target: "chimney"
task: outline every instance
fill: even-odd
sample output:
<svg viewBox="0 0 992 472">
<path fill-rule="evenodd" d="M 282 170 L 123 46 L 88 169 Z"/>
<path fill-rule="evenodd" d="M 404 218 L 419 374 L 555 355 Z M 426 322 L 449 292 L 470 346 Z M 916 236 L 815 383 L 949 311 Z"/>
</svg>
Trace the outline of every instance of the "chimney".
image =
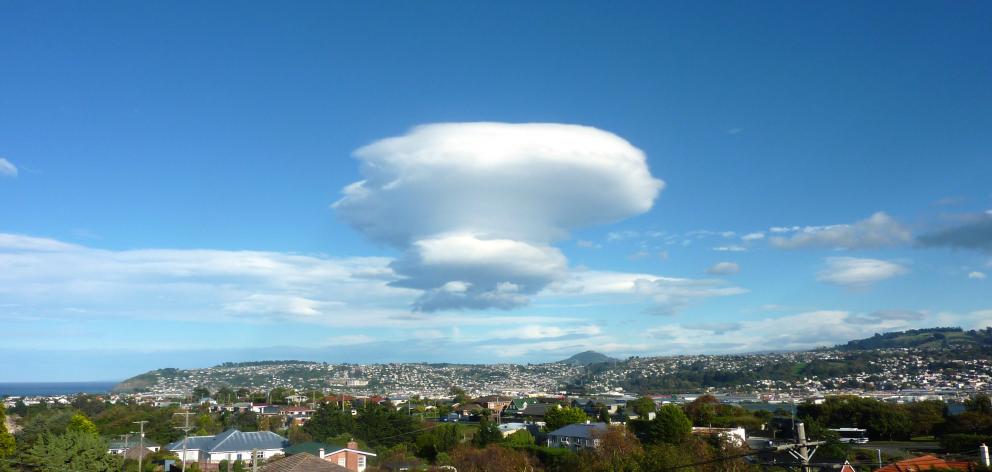
<svg viewBox="0 0 992 472">
<path fill-rule="evenodd" d="M 990 466 L 990 462 L 989 449 L 987 445 L 983 443 L 980 447 L 980 459 L 983 466 L 988 467 Z"/>
<path fill-rule="evenodd" d="M 354 450 L 358 450 L 358 443 L 353 440 L 352 440 L 347 443 L 347 448 L 350 449 Z"/>
<path fill-rule="evenodd" d="M 325 455 L 325 450 L 324 448 L 320 448 L 318 451 L 318 455 L 320 459 L 324 459 Z"/>
</svg>

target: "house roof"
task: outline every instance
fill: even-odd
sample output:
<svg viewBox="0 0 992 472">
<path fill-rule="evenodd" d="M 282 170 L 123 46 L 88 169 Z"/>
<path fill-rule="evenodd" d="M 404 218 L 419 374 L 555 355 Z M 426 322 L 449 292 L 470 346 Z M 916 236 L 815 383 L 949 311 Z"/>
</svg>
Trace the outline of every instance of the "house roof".
<svg viewBox="0 0 992 472">
<path fill-rule="evenodd" d="M 124 441 L 120 440 L 111 440 L 109 443 L 109 449 L 125 449 L 125 445 Z M 144 447 L 148 448 L 160 446 L 155 442 L 146 437 L 143 442 Z M 139 439 L 132 439 L 127 442 L 127 448 L 131 448 L 139 446 Z"/>
<path fill-rule="evenodd" d="M 876 470 L 876 472 L 912 472 L 933 470 L 940 469 L 958 469 L 966 471 L 974 469 L 973 464 L 966 461 L 947 461 L 932 455 L 926 455 L 893 463 Z"/>
<path fill-rule="evenodd" d="M 520 414 L 527 416 L 544 416 L 549 408 L 558 406 L 554 404 L 528 404 L 524 409 L 520 411 Z"/>
<path fill-rule="evenodd" d="M 256 449 L 262 450 L 277 449 L 282 449 L 288 445 L 288 439 L 269 431 L 255 432 L 242 432 L 236 429 L 230 429 L 219 434 L 211 436 L 196 436 L 188 438 L 186 446 L 187 450 L 199 450 L 207 452 L 227 452 L 248 451 Z M 167 449 L 177 451 L 183 449 L 183 441 L 179 440 L 168 445 Z"/>
<path fill-rule="evenodd" d="M 309 453 L 300 453 L 280 459 L 265 465 L 261 469 L 262 472 L 340 472 L 350 470 L 346 468 L 321 459 Z"/>
<path fill-rule="evenodd" d="M 581 438 L 587 439 L 592 438 L 595 433 L 600 432 L 604 432 L 608 429 L 606 423 L 599 422 L 595 423 L 578 423 L 565 426 L 549 433 L 549 436 L 555 436 Z"/>
<path fill-rule="evenodd" d="M 154 453 L 151 449 L 145 448 L 132 447 L 132 448 L 126 450 L 124 454 L 125 459 L 138 460 L 139 456 L 143 459 Z"/>
</svg>

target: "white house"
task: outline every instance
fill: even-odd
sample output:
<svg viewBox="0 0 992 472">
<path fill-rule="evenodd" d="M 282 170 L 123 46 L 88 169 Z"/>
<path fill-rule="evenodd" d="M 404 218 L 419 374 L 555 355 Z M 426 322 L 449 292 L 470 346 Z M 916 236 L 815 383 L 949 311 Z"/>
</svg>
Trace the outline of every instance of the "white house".
<svg viewBox="0 0 992 472">
<path fill-rule="evenodd" d="M 607 432 L 608 426 L 604 423 L 601 422 L 597 423 L 587 423 L 573 424 L 565 426 L 549 433 L 547 440 L 549 447 L 555 447 L 566 448 L 576 451 L 587 448 L 593 448 L 597 446 L 599 442 L 598 435 Z"/>
<path fill-rule="evenodd" d="M 288 446 L 288 439 L 269 431 L 255 432 L 242 432 L 236 429 L 230 429 L 219 434 L 210 436 L 194 436 L 187 439 L 185 446 L 185 461 L 217 463 L 223 460 L 233 461 L 240 460 L 248 462 L 252 460 L 253 454 L 256 459 L 264 460 L 283 453 L 283 449 Z M 181 439 L 168 445 L 167 449 L 175 453 L 183 460 L 184 441 Z"/>
</svg>

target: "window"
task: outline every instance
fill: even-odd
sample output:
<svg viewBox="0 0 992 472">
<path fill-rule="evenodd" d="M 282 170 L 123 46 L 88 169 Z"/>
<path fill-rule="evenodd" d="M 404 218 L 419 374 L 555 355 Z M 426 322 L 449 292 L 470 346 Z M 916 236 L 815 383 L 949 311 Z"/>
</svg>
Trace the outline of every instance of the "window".
<svg viewBox="0 0 992 472">
<path fill-rule="evenodd" d="M 338 465 L 343 467 L 346 466 L 346 457 L 344 456 L 338 458 Z"/>
</svg>

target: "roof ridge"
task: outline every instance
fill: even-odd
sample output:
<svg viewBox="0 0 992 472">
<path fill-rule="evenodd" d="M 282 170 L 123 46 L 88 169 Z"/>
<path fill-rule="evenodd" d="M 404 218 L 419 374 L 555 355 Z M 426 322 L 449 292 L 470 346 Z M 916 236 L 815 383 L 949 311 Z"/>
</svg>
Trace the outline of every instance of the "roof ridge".
<svg viewBox="0 0 992 472">
<path fill-rule="evenodd" d="M 214 435 L 215 441 L 218 436 L 226 434 L 224 433 L 229 433 L 219 441 L 215 442 L 209 449 L 211 451 L 215 451 L 218 447 L 237 433 L 241 433 L 241 431 L 236 428 L 232 428 L 228 430 L 218 434 L 219 435 Z"/>
</svg>

